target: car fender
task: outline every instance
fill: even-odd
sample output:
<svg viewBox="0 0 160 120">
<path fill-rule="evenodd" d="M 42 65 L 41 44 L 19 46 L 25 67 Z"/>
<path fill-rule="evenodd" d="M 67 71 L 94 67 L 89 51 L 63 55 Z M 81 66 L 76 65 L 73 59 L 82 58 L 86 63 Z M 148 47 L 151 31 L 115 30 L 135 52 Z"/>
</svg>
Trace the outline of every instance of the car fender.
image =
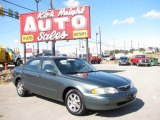
<svg viewBox="0 0 160 120">
<path fill-rule="evenodd" d="M 58 99 L 62 101 L 63 101 L 64 97 L 63 95 L 67 93 L 65 92 L 69 92 L 67 91 L 71 89 L 76 89 L 80 91 L 82 94 L 90 91 L 86 91 L 88 90 L 84 88 L 89 88 L 93 89 L 94 87 L 94 85 L 87 83 L 89 84 L 86 84 L 87 82 L 84 83 L 77 79 L 78 80 L 68 77 L 65 76 L 64 79 L 61 79 L 62 83 L 61 81 L 61 84 L 58 89 L 59 89 L 57 95 L 58 93 Z M 66 79 L 68 80 L 63 80 Z M 63 82 L 66 81 L 68 82 Z"/>
</svg>

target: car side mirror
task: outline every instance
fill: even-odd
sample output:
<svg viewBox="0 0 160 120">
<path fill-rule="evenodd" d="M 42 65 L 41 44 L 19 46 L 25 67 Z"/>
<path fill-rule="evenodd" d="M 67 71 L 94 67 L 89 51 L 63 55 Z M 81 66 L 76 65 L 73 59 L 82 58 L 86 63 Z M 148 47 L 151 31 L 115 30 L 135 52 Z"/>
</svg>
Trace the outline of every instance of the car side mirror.
<svg viewBox="0 0 160 120">
<path fill-rule="evenodd" d="M 48 70 L 50 69 L 44 71 L 47 73 L 47 74 L 56 76 L 57 75 L 57 71 L 55 70 Z"/>
</svg>

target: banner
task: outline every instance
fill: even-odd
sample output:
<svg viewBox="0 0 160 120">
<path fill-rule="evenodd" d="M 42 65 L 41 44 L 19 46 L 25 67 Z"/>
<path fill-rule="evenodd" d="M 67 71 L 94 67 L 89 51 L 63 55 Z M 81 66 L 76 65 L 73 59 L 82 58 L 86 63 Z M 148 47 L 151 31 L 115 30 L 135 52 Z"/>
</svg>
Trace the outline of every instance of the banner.
<svg viewBox="0 0 160 120">
<path fill-rule="evenodd" d="M 21 43 L 38 42 L 43 42 L 55 40 L 55 41 L 60 40 L 67 40 L 80 39 L 89 38 L 91 37 L 90 26 L 90 7 L 88 6 L 80 6 L 82 7 L 68 8 L 64 8 L 57 10 L 58 9 L 45 11 L 40 12 L 36 12 L 23 14 L 20 15 L 20 27 L 21 39 Z"/>
</svg>

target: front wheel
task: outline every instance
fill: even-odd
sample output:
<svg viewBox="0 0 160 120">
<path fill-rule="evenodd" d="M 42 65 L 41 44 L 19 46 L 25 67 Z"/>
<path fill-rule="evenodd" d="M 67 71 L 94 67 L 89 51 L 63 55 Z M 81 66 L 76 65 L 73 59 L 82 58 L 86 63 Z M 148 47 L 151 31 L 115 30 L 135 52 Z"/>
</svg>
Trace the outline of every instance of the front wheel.
<svg viewBox="0 0 160 120">
<path fill-rule="evenodd" d="M 15 65 L 16 66 L 20 66 L 21 64 L 21 60 L 19 59 L 17 59 Z"/>
<path fill-rule="evenodd" d="M 79 115 L 84 115 L 86 112 L 87 111 L 85 106 L 82 94 L 77 90 L 76 89 L 72 89 L 66 94 L 65 103 L 67 109 L 71 114 L 81 116 Z"/>
<path fill-rule="evenodd" d="M 19 96 L 23 97 L 27 96 L 28 92 L 29 91 L 26 91 L 25 87 L 24 89 L 24 85 L 22 81 L 23 80 L 18 80 L 16 88 L 17 88 L 17 92 Z"/>
<path fill-rule="evenodd" d="M 94 64 L 96 62 L 92 60 L 91 63 L 92 64 Z"/>
</svg>

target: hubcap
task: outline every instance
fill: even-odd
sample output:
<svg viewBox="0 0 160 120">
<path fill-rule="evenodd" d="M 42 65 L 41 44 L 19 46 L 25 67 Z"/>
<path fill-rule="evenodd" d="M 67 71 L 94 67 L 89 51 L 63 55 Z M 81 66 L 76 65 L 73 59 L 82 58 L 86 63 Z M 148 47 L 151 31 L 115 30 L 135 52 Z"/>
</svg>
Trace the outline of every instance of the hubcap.
<svg viewBox="0 0 160 120">
<path fill-rule="evenodd" d="M 23 89 L 24 91 L 23 86 L 23 85 L 20 81 L 17 86 L 17 90 L 20 95 L 23 94 Z"/>
<path fill-rule="evenodd" d="M 79 111 L 81 104 L 81 102 L 79 96 L 75 94 L 71 94 L 68 96 L 67 103 L 69 108 L 72 112 L 76 112 Z"/>
</svg>

